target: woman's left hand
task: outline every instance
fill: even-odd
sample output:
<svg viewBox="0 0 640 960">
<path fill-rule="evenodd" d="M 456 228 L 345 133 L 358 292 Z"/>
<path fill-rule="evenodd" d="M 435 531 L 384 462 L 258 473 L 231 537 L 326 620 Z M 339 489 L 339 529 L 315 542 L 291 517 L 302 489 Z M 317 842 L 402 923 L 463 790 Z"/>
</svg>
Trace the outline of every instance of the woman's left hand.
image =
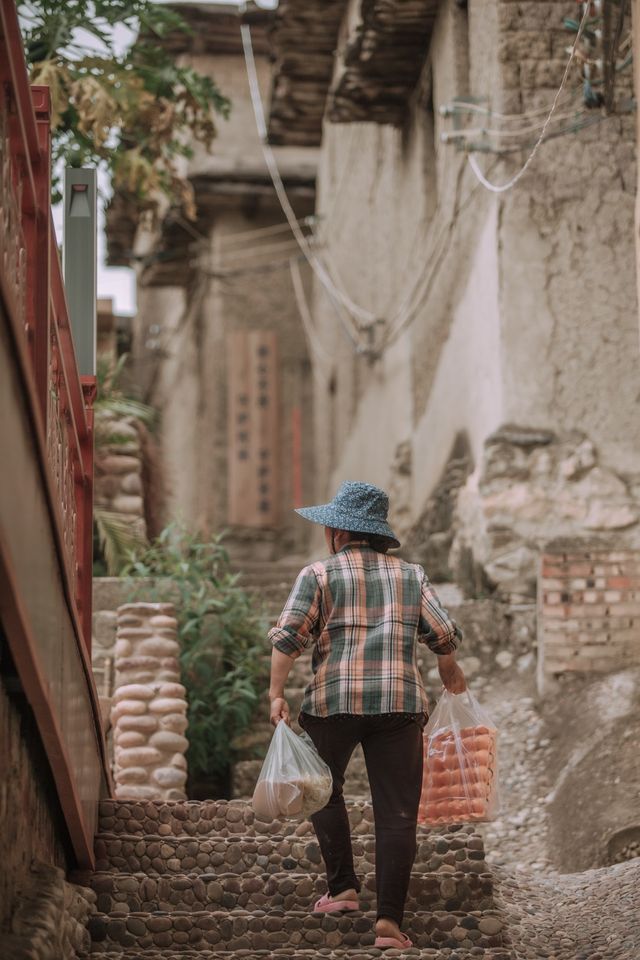
<svg viewBox="0 0 640 960">
<path fill-rule="evenodd" d="M 451 693 L 458 694 L 463 693 L 467 688 L 464 672 L 453 657 L 448 657 L 442 656 L 438 658 L 439 673 L 445 689 Z"/>
<path fill-rule="evenodd" d="M 271 700 L 270 719 L 272 725 L 276 726 L 282 720 L 290 726 L 290 710 L 287 701 L 283 698 L 276 698 Z"/>
</svg>

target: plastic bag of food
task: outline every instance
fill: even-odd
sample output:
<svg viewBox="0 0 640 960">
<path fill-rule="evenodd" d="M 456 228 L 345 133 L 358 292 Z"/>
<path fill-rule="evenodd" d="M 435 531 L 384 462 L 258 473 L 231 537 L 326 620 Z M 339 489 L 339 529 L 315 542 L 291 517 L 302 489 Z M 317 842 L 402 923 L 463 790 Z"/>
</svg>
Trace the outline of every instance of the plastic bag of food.
<svg viewBox="0 0 640 960">
<path fill-rule="evenodd" d="M 323 808 L 327 803 L 331 794 L 333 783 L 330 768 L 320 757 L 310 737 L 305 733 L 297 736 L 284 721 L 280 721 L 276 727 L 253 794 L 252 806 L 257 819 L 270 821 L 286 817 L 305 818 Z"/>
<path fill-rule="evenodd" d="M 424 761 L 423 784 L 418 819 L 419 823 L 431 825 L 488 821 L 495 818 L 499 810 L 498 781 L 497 728 L 469 690 L 461 694 L 453 694 L 445 690 L 440 699 L 424 730 Z"/>
</svg>

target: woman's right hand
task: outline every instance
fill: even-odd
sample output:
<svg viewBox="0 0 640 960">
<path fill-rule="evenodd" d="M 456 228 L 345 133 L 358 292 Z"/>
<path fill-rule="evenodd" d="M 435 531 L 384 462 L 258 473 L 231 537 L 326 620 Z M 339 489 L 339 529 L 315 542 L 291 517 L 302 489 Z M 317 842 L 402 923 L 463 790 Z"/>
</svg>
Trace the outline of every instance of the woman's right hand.
<svg viewBox="0 0 640 960">
<path fill-rule="evenodd" d="M 287 702 L 283 697 L 271 699 L 270 718 L 271 724 L 275 726 L 282 720 L 290 726 L 290 710 Z"/>
<path fill-rule="evenodd" d="M 441 679 L 446 690 L 451 693 L 456 694 L 462 693 L 467 689 L 466 681 L 463 670 L 456 661 L 454 655 L 438 656 L 438 666 Z"/>
</svg>

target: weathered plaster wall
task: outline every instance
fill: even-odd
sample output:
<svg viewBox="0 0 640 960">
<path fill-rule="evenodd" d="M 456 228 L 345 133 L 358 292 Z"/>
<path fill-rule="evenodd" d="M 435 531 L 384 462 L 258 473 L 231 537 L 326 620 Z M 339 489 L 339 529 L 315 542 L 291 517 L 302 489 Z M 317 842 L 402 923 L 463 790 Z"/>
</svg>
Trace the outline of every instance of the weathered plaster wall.
<svg viewBox="0 0 640 960">
<path fill-rule="evenodd" d="M 604 462 L 624 472 L 639 471 L 640 420 L 637 403 L 640 392 L 640 353 L 638 345 L 633 214 L 635 191 L 635 116 L 623 113 L 579 133 L 548 142 L 537 158 L 531 174 L 519 187 L 507 193 L 501 205 L 499 242 L 502 253 L 501 310 L 505 363 L 505 413 L 508 421 L 565 430 L 582 428 L 596 446 Z M 500 56 L 503 60 L 503 85 L 524 103 L 551 101 L 566 64 L 567 33 L 557 28 L 569 5 L 558 1 L 546 4 L 550 25 L 541 34 L 535 5 L 502 3 Z M 631 94 L 631 72 L 619 75 L 620 94 Z"/>
<path fill-rule="evenodd" d="M 398 445 L 407 440 L 412 446 L 413 483 L 404 487 L 411 506 L 407 520 L 415 519 L 448 458 L 456 431 L 467 429 L 478 454 L 486 421 L 493 427 L 502 415 L 499 338 L 497 213 L 495 202 L 481 193 L 456 151 L 438 144 L 443 122 L 437 111 L 440 104 L 468 90 L 473 77 L 484 87 L 483 73 L 494 69 L 496 57 L 474 57 L 468 45 L 469 22 L 483 23 L 483 43 L 488 51 L 492 36 L 478 7 L 467 15 L 452 3 L 444 5 L 432 42 L 431 53 L 406 127 L 402 130 L 370 124 L 327 125 L 318 181 L 318 206 L 327 258 L 354 301 L 384 318 L 392 331 L 405 319 L 407 305 L 415 316 L 375 364 L 356 356 L 339 329 L 326 294 L 315 285 L 315 317 L 327 351 L 336 345 L 334 371 L 325 369 L 316 397 L 316 408 L 330 413 L 319 422 L 320 465 L 317 495 L 322 496 L 346 476 L 357 476 L 384 484 L 394 484 L 392 465 Z"/>
<path fill-rule="evenodd" d="M 305 535 L 305 526 L 293 515 L 292 444 L 292 409 L 300 407 L 302 414 L 302 472 L 305 493 L 311 494 L 313 454 L 312 393 L 308 351 L 289 272 L 288 257 L 300 254 L 289 231 L 257 235 L 253 232 L 286 224 L 284 215 L 270 186 L 255 126 L 242 56 L 185 56 L 180 59 L 213 76 L 220 87 L 233 98 L 230 120 L 219 120 L 219 133 L 211 156 L 198 149 L 187 172 L 198 181 L 199 219 L 196 228 L 203 240 L 193 245 L 194 280 L 184 287 L 140 286 L 136 338 L 136 354 L 149 400 L 160 410 L 162 459 L 166 485 L 167 515 L 210 533 L 228 527 L 228 486 L 227 463 L 229 444 L 227 416 L 228 368 L 228 334 L 236 330 L 275 330 L 278 337 L 280 385 L 280 513 L 283 527 L 277 532 L 284 543 L 296 545 Z M 276 151 L 283 176 L 312 181 L 315 164 L 314 151 L 283 148 Z M 265 57 L 256 58 L 262 94 L 267 100 L 271 73 Z M 293 201 L 299 217 L 313 212 L 313 197 Z M 241 233 L 252 233 L 245 243 L 237 239 Z M 185 234 L 185 244 L 193 239 Z"/>
<path fill-rule="evenodd" d="M 636 197 L 635 218 L 636 269 L 636 280 L 640 294 L 640 190 L 637 189 Z M 634 51 L 640 49 L 640 0 L 632 0 L 631 10 L 632 18 L 632 39 Z M 640 99 L 640 65 L 637 57 L 634 61 L 634 91 L 637 103 Z M 640 126 L 636 121 L 636 157 L 640 146 Z M 640 168 L 637 175 L 640 183 Z"/>
<path fill-rule="evenodd" d="M 318 497 L 327 494 L 346 476 L 397 486 L 394 463 L 398 443 L 411 442 L 412 482 L 402 484 L 409 506 L 401 504 L 403 523 L 417 517 L 443 469 L 457 432 L 466 431 L 476 463 L 482 459 L 484 442 L 500 423 L 513 422 L 563 431 L 580 430 L 595 444 L 601 463 L 631 476 L 640 470 L 638 395 L 640 388 L 632 217 L 635 186 L 633 119 L 620 117 L 545 144 L 523 181 L 507 194 L 493 196 L 479 186 L 461 154 L 440 141 L 440 132 L 452 126 L 437 113 L 440 105 L 459 95 L 486 96 L 495 108 L 518 112 L 551 103 L 564 69 L 569 37 L 561 21 L 576 8 L 568 2 L 522 3 L 470 0 L 467 15 L 452 2 L 443 3 L 422 79 L 404 130 L 366 124 L 326 125 L 318 182 L 318 206 L 327 261 L 354 301 L 388 320 L 422 275 L 415 318 L 375 365 L 356 357 L 340 330 L 325 293 L 315 284 L 314 315 L 326 350 L 335 349 L 333 370 L 318 360 L 323 376 L 316 393 L 316 410 L 329 413 L 318 425 L 319 448 Z M 522 165 L 524 155 L 502 163 L 479 154 L 481 166 L 494 182 L 502 183 Z"/>
</svg>

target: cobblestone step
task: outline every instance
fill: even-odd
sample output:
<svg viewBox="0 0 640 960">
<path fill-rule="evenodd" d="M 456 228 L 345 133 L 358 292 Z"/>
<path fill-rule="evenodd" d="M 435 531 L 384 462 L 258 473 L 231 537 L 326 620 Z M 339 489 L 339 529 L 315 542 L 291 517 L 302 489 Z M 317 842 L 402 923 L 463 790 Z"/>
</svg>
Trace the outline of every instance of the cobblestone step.
<svg viewBox="0 0 640 960">
<path fill-rule="evenodd" d="M 143 950 L 139 948 L 123 949 L 118 945 L 106 943 L 93 946 L 92 954 L 116 956 L 122 960 L 378 960 L 385 956 L 392 958 L 419 957 L 423 960 L 519 960 L 509 948 L 504 947 L 463 949 L 443 947 L 436 949 L 415 947 L 401 952 L 369 948 L 343 949 L 335 951 L 327 948 L 321 948 L 314 950 L 285 948 L 265 951 L 255 950 L 220 951 L 181 949 L 177 952 L 171 948 L 160 950 L 153 948 Z"/>
<path fill-rule="evenodd" d="M 317 840 L 306 837 L 236 837 L 197 839 L 174 837 L 160 838 L 156 836 L 119 836 L 99 835 L 95 842 L 96 870 L 132 873 L 143 872 L 152 875 L 200 873 L 269 874 L 284 872 L 316 872 L 322 861 Z M 465 828 L 453 834 L 427 834 L 419 837 L 415 868 L 418 873 L 436 872 L 440 868 L 445 874 L 459 870 L 480 875 L 487 871 L 481 837 L 470 835 Z M 375 840 L 373 836 L 363 835 L 353 838 L 354 863 L 359 874 L 373 872 L 375 860 Z"/>
<path fill-rule="evenodd" d="M 374 947 L 374 912 L 345 915 L 315 915 L 307 912 L 270 909 L 266 911 L 243 912 L 210 911 L 133 913 L 125 917 L 98 914 L 90 918 L 89 925 L 94 951 L 102 943 L 112 942 L 122 947 L 165 948 L 187 946 L 204 949 L 216 946 L 233 950 L 268 950 L 286 946 L 310 948 Z M 403 928 L 418 949 L 441 946 L 466 948 L 502 946 L 502 922 L 497 913 L 452 911 L 433 911 L 421 913 L 406 912 Z"/>
<path fill-rule="evenodd" d="M 310 821 L 280 821 L 264 822 L 256 819 L 250 804 L 247 800 L 166 801 L 109 800 L 101 801 L 99 807 L 99 832 L 111 835 L 146 836 L 184 836 L 197 837 L 241 835 L 248 836 L 314 836 Z M 373 810 L 370 802 L 362 800 L 346 803 L 352 832 L 356 834 L 371 834 L 374 828 Z M 430 833 L 436 836 L 440 833 L 457 831 L 427 831 L 419 828 L 420 833 Z"/>
<path fill-rule="evenodd" d="M 104 914 L 122 914 L 145 911 L 183 911 L 207 909 L 262 909 L 275 908 L 304 910 L 309 908 L 327 890 L 326 879 L 318 873 L 290 873 L 266 874 L 242 877 L 232 874 L 221 874 L 212 879 L 207 874 L 152 877 L 145 874 L 116 874 L 107 872 L 93 874 L 90 885 L 97 894 L 97 909 Z M 413 874 L 406 905 L 407 910 L 417 912 L 434 909 L 455 910 L 484 910 L 493 907 L 493 886 L 490 874 L 480 875 L 458 871 L 451 874 L 439 872 Z M 375 875 L 370 873 L 363 877 L 360 900 L 363 911 L 373 909 L 375 904 Z"/>
</svg>

